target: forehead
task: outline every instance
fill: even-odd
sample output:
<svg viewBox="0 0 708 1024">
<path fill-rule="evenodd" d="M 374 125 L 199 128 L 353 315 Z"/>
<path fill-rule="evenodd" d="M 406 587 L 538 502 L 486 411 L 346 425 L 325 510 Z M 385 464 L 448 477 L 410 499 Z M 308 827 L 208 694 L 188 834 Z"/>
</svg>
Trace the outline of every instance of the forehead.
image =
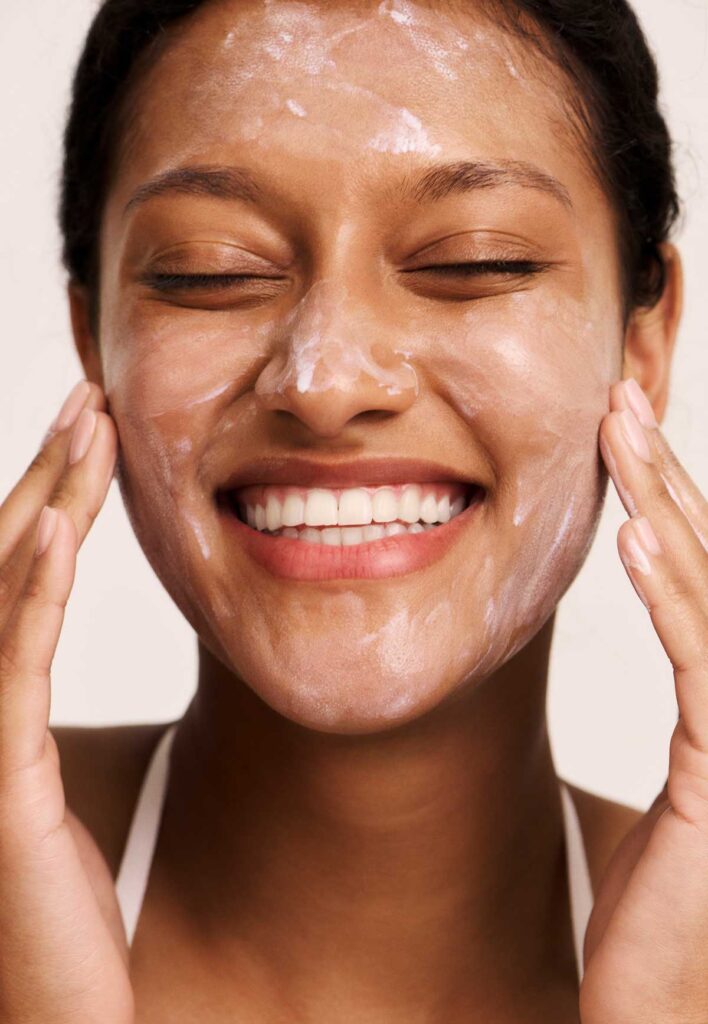
<svg viewBox="0 0 708 1024">
<path fill-rule="evenodd" d="M 120 170 L 138 179 L 195 160 L 242 158 L 245 146 L 253 162 L 275 156 L 280 177 L 314 173 L 313 164 L 325 166 L 331 182 L 391 166 L 390 158 L 406 154 L 423 162 L 442 154 L 463 159 L 531 160 L 572 188 L 590 179 L 587 159 L 581 154 L 565 100 L 566 83 L 560 71 L 476 9 L 398 0 L 344 3 L 302 3 L 285 0 L 220 1 L 209 3 L 169 35 L 161 53 L 136 85 Z"/>
</svg>

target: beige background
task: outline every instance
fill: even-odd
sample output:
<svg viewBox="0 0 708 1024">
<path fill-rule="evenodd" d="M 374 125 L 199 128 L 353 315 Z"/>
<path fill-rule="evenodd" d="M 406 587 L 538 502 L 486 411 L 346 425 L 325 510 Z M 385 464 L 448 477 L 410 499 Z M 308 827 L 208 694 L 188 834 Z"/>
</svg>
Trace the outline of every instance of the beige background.
<svg viewBox="0 0 708 1024">
<path fill-rule="evenodd" d="M 91 0 L 4 0 L 0 41 L 0 114 L 3 133 L 3 159 L 0 165 L 0 279 L 2 291 L 3 333 L 0 355 L 0 494 L 4 494 L 23 470 L 80 369 L 70 343 L 55 212 L 61 133 L 72 68 L 96 3 Z M 599 793 L 645 807 L 664 781 L 669 739 L 676 713 L 670 667 L 616 555 L 615 534 L 624 514 L 612 492 L 589 561 L 561 604 L 552 667 L 548 717 L 559 774 Z M 133 537 L 115 487 L 83 551 L 54 673 L 52 722 L 96 724 L 168 719 L 181 713 L 193 690 L 196 662 L 193 635 L 157 582 Z M 686 261 L 687 309 L 676 358 L 670 410 L 665 426 L 672 445 L 704 489 L 708 492 L 708 329 L 708 196 L 708 0 L 638 0 L 635 4 L 659 59 L 665 107 L 677 142 L 677 162 L 687 217 L 678 238 Z"/>
</svg>

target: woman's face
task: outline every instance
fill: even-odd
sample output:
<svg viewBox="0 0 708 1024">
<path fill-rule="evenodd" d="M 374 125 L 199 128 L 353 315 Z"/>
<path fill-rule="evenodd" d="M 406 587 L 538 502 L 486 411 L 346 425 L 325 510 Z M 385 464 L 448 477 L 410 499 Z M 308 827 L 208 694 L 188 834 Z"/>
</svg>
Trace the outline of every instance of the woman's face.
<svg viewBox="0 0 708 1024">
<path fill-rule="evenodd" d="M 619 276 L 612 214 L 568 114 L 561 74 L 485 19 L 403 0 L 339 4 L 212 2 L 179 29 L 139 86 L 103 223 L 100 337 L 105 386 L 120 434 L 122 491 L 138 536 L 156 572 L 210 650 L 274 709 L 301 724 L 324 731 L 373 732 L 420 715 L 488 677 L 537 633 L 576 574 L 592 539 L 605 487 L 596 444 L 611 382 L 622 373 Z M 406 517 L 442 516 L 463 488 L 470 507 L 446 525 L 369 540 L 355 532 L 343 547 L 321 529 L 334 515 Z M 272 535 L 237 521 L 239 501 L 265 506 L 271 529 L 286 497 L 293 519 L 320 518 L 308 539 Z M 422 509 L 404 495 L 404 484 L 421 485 Z M 340 495 L 360 485 L 367 497 Z"/>
</svg>

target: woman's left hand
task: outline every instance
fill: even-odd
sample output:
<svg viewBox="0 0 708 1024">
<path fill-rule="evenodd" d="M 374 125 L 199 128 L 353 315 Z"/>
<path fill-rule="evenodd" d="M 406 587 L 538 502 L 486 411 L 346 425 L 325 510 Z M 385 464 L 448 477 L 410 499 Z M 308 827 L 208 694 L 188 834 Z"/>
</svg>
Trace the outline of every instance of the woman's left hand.
<svg viewBox="0 0 708 1024">
<path fill-rule="evenodd" d="M 585 941 L 585 972 L 580 995 L 581 1024 L 708 1024 L 708 503 L 677 460 L 657 426 L 651 407 L 635 380 L 616 383 L 611 390 L 610 411 L 601 424 L 599 448 L 630 518 L 618 531 L 618 550 L 632 583 L 648 609 L 654 628 L 673 666 L 679 718 L 670 743 L 668 780 L 651 807 L 620 845 L 602 879 Z"/>
</svg>

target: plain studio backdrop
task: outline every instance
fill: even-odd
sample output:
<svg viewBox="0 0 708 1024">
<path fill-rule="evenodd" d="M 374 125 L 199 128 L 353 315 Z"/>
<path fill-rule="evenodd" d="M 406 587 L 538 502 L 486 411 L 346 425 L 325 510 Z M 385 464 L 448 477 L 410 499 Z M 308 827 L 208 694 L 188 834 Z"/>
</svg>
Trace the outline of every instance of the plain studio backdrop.
<svg viewBox="0 0 708 1024">
<path fill-rule="evenodd" d="M 32 457 L 68 390 L 82 374 L 71 343 L 56 218 L 61 137 L 72 71 L 97 0 L 4 0 L 0 36 L 0 103 L 5 141 L 0 169 L 2 332 L 0 371 L 0 495 L 6 494 Z M 625 517 L 611 484 L 606 507 L 589 559 L 560 605 L 552 661 L 548 716 L 558 774 L 590 790 L 641 807 L 647 807 L 666 778 L 669 739 L 677 717 L 671 669 L 645 611 L 629 583 L 616 552 L 616 530 Z M 181 715 L 195 685 L 196 649 L 194 635 L 158 582 L 134 538 L 114 482 L 105 507 L 84 546 L 53 675 L 52 722 L 90 725 L 167 720 Z M 677 237 L 686 266 L 686 312 L 676 354 L 669 411 L 664 426 L 671 444 L 706 494 L 708 490 L 708 304 L 706 239 L 708 235 L 708 0 L 638 0 L 634 3 L 657 56 L 663 84 L 663 102 L 677 146 L 676 157 L 685 217 Z"/>
</svg>

